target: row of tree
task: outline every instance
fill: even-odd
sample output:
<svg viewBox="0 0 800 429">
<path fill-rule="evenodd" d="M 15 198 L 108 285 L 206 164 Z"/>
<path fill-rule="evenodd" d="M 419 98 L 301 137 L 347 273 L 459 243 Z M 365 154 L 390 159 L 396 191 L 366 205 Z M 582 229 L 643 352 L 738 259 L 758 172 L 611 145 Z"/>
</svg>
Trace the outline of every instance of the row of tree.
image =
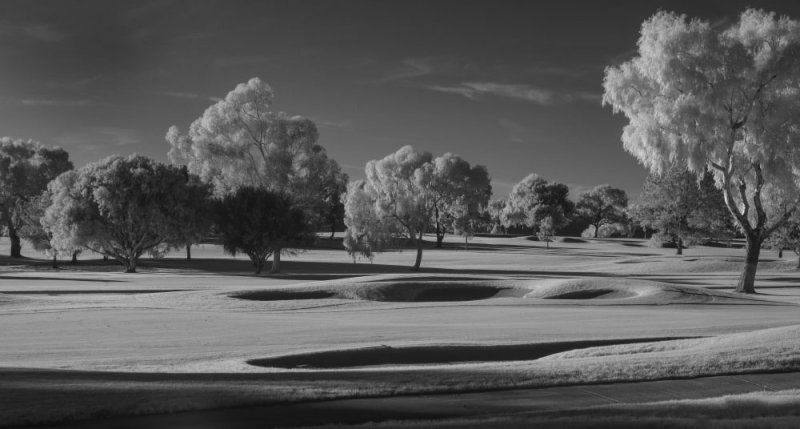
<svg viewBox="0 0 800 429">
<path fill-rule="evenodd" d="M 158 255 L 171 247 L 186 246 L 188 258 L 191 245 L 213 231 L 219 234 L 227 252 L 248 254 L 259 273 L 269 256 L 273 258 L 272 271 L 280 270 L 280 256 L 287 248 L 305 246 L 323 224 L 335 226 L 342 220 L 343 208 L 340 198 L 346 189 L 347 177 L 317 142 L 318 134 L 315 124 L 309 119 L 272 111 L 273 92 L 268 85 L 255 78 L 239 85 L 192 123 L 187 134 L 172 126 L 165 137 L 171 146 L 168 156 L 173 165 L 165 165 L 141 156 L 113 156 L 73 171 L 66 152 L 60 149 L 49 149 L 35 142 L 4 139 L 0 141 L 0 210 L 12 243 L 11 256 L 20 257 L 20 231 L 40 249 L 52 252 L 54 257 L 86 249 L 117 259 L 129 271 L 135 271 L 138 258 L 146 252 Z"/>
</svg>

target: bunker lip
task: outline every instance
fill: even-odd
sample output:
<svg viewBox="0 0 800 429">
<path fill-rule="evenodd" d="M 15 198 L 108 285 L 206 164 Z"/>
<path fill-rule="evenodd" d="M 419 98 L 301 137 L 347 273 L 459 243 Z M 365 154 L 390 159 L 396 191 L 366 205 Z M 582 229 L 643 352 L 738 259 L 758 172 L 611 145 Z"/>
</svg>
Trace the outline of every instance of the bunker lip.
<svg viewBox="0 0 800 429">
<path fill-rule="evenodd" d="M 611 289 L 597 288 L 599 289 L 591 289 L 579 290 L 541 297 L 544 299 L 554 299 L 577 300 L 599 299 L 620 298 L 627 298 L 636 296 L 636 294 L 630 292 Z"/>
<path fill-rule="evenodd" d="M 472 363 L 535 360 L 554 354 L 573 350 L 604 346 L 691 339 L 699 337 L 657 337 L 646 338 L 571 341 L 544 343 L 501 345 L 439 345 L 396 347 L 384 345 L 372 347 L 315 352 L 247 360 L 248 364 L 260 367 L 290 369 L 330 369 L 355 368 L 388 365 L 415 365 L 461 363 Z"/>
<path fill-rule="evenodd" d="M 159 293 L 178 292 L 187 291 L 184 289 L 155 289 L 151 290 L 143 289 L 131 289 L 127 290 L 123 289 L 95 290 L 88 289 L 90 290 L 20 290 L 0 291 L 0 294 L 13 295 L 49 295 L 53 296 L 60 295 L 107 295 L 111 294 L 116 295 L 127 295 L 142 294 Z"/>
<path fill-rule="evenodd" d="M 338 298 L 336 292 L 322 290 L 316 291 L 279 290 L 268 290 L 266 291 L 253 291 L 230 295 L 231 297 L 244 300 L 263 301 L 303 300 Z"/>
<path fill-rule="evenodd" d="M 234 298 L 247 300 L 262 301 L 307 300 L 334 298 L 383 302 L 451 302 L 484 300 L 498 296 L 507 296 L 514 295 L 515 288 L 469 283 L 461 283 L 444 280 L 433 282 L 405 281 L 399 282 L 390 281 L 378 282 L 372 282 L 354 287 L 330 287 L 323 289 L 292 289 L 247 291 L 228 295 Z M 520 292 L 515 294 L 521 296 L 525 292 Z"/>
</svg>

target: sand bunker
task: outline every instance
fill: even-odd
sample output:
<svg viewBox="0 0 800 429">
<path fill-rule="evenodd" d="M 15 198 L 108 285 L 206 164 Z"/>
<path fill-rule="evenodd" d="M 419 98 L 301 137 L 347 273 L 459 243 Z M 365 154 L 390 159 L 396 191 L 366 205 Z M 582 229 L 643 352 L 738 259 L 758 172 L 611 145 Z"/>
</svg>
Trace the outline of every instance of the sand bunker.
<svg viewBox="0 0 800 429">
<path fill-rule="evenodd" d="M 569 279 L 520 279 L 418 276 L 383 276 L 301 285 L 278 289 L 237 292 L 228 296 L 240 299 L 260 301 L 323 300 L 331 299 L 388 302 L 446 302 L 477 301 L 498 298 L 523 298 L 530 304 L 626 305 L 707 304 L 774 304 L 762 298 L 725 292 L 686 285 L 678 285 L 632 278 L 592 277 Z"/>
<path fill-rule="evenodd" d="M 640 338 L 638 339 L 623 339 L 576 341 L 545 343 L 505 345 L 439 345 L 398 347 L 382 346 L 298 354 L 251 360 L 246 363 L 256 366 L 289 369 L 321 369 L 363 367 L 385 365 L 409 365 L 478 362 L 488 362 L 533 360 L 554 354 L 568 351 L 593 347 L 673 340 L 682 338 Z"/>
</svg>

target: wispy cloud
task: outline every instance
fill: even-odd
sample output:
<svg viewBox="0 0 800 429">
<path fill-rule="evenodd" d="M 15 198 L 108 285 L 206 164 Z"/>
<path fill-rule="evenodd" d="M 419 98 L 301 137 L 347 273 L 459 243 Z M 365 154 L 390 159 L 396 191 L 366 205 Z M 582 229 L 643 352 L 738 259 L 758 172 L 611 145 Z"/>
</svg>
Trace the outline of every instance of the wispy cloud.
<svg viewBox="0 0 800 429">
<path fill-rule="evenodd" d="M 375 84 L 384 84 L 412 79 L 424 76 L 431 74 L 435 71 L 435 67 L 428 60 L 416 58 L 410 58 L 403 61 L 401 65 L 391 70 L 380 77 L 371 82 Z"/>
<path fill-rule="evenodd" d="M 487 96 L 492 96 L 522 100 L 546 106 L 561 103 L 566 103 L 578 100 L 600 102 L 601 95 L 588 92 L 580 92 L 560 91 L 542 88 L 524 84 L 511 84 L 491 82 L 464 82 L 456 86 L 432 85 L 424 86 L 424 88 L 436 91 L 461 95 L 472 100 L 477 100 Z"/>
<path fill-rule="evenodd" d="M 218 57 L 213 60 L 214 67 L 219 68 L 233 67 L 256 64 L 262 64 L 268 62 L 271 58 L 267 56 L 245 56 L 243 57 Z"/>
<path fill-rule="evenodd" d="M 516 122 L 506 118 L 499 118 L 498 123 L 499 127 L 503 130 L 506 135 L 509 142 L 514 143 L 527 143 L 530 139 L 530 132 L 527 128 Z"/>
<path fill-rule="evenodd" d="M 330 128 L 339 128 L 337 129 L 349 128 L 353 123 L 349 120 L 343 120 L 339 121 L 333 120 L 318 119 L 314 122 L 319 125 Z"/>
<path fill-rule="evenodd" d="M 205 97 L 200 94 L 191 92 L 169 91 L 152 91 L 152 94 L 160 96 L 173 98 L 184 99 L 199 99 Z"/>
<path fill-rule="evenodd" d="M 93 150 L 110 147 L 117 148 L 141 144 L 143 142 L 135 130 L 129 128 L 109 127 L 94 127 L 80 132 L 65 134 L 55 138 L 53 142 L 68 147 L 75 147 L 87 150 Z"/>
<path fill-rule="evenodd" d="M 42 107 L 85 107 L 99 105 L 103 103 L 90 99 L 22 99 L 21 103 L 26 106 Z"/>
</svg>

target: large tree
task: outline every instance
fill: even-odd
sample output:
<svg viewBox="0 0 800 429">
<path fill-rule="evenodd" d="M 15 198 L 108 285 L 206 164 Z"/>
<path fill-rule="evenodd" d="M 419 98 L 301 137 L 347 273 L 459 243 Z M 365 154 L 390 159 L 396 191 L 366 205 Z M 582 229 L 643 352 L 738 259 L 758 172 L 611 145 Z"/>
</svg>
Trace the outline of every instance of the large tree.
<svg viewBox="0 0 800 429">
<path fill-rule="evenodd" d="M 578 215 L 584 218 L 589 225 L 594 226 L 594 237 L 597 238 L 599 229 L 603 225 L 617 222 L 621 222 L 625 220 L 625 212 L 628 202 L 628 197 L 624 190 L 607 185 L 600 185 L 589 191 L 580 194 L 578 200 L 576 207 L 576 211 Z"/>
<path fill-rule="evenodd" d="M 183 239 L 181 232 L 185 224 L 195 216 L 196 200 L 210 196 L 210 188 L 188 172 L 186 168 L 164 165 L 142 156 L 131 155 L 126 157 L 116 155 L 62 174 L 49 184 L 48 189 L 52 200 L 41 221 L 47 233 L 52 237 L 51 244 L 56 251 L 71 251 L 77 247 L 82 247 L 116 259 L 123 265 L 126 272 L 135 272 L 139 257 L 146 252 L 158 251 L 159 247 L 181 243 Z"/>
<path fill-rule="evenodd" d="M 569 190 L 567 185 L 556 182 L 550 182 L 535 174 L 529 174 L 513 187 L 506 202 L 502 215 L 503 225 L 507 228 L 515 226 L 523 226 L 533 229 L 537 234 L 542 227 L 549 233 L 543 235 L 549 238 L 553 233 L 567 224 L 569 218 L 574 210 L 574 203 L 568 199 Z"/>
<path fill-rule="evenodd" d="M 213 184 L 215 195 L 221 197 L 232 193 L 244 186 L 257 187 L 290 196 L 296 206 L 305 211 L 307 222 L 317 227 L 334 219 L 341 204 L 337 197 L 344 190 L 347 180 L 336 162 L 328 157 L 324 148 L 317 143 L 318 129 L 312 120 L 299 116 L 292 116 L 272 110 L 274 95 L 270 86 L 256 77 L 236 86 L 224 99 L 207 108 L 202 116 L 193 122 L 185 135 L 175 125 L 167 131 L 166 139 L 171 147 L 168 155 L 171 162 L 187 166 L 190 172 L 199 175 L 205 182 Z M 273 254 L 273 272 L 280 269 L 280 249 Z"/>
<path fill-rule="evenodd" d="M 67 152 L 59 148 L 50 149 L 37 142 L 30 140 L 11 139 L 3 136 L 0 140 L 0 217 L 7 230 L 11 243 L 10 257 L 21 257 L 21 240 L 17 231 L 21 226 L 20 221 L 26 217 L 25 213 L 17 212 L 31 206 L 22 203 L 39 196 L 46 188 L 49 182 L 63 172 L 72 169 L 72 164 L 69 160 Z"/>
<path fill-rule="evenodd" d="M 792 211 L 770 222 L 763 206 L 762 191 L 767 183 L 785 189 L 795 209 L 800 178 L 800 24 L 796 21 L 760 10 L 748 9 L 742 13 L 737 21 L 725 27 L 669 12 L 659 12 L 643 23 L 638 44 L 638 56 L 618 66 L 606 68 L 603 103 L 624 114 L 629 122 L 622 134 L 623 146 L 652 171 L 661 172 L 674 162 L 681 162 L 693 171 L 713 170 L 727 206 L 747 239 L 746 259 L 735 290 L 746 293 L 755 293 L 754 281 L 762 242 L 784 223 Z"/>
<path fill-rule="evenodd" d="M 218 201 L 215 210 L 217 227 L 222 236 L 223 247 L 230 254 L 244 253 L 249 257 L 255 269 L 255 274 L 260 274 L 268 258 L 281 249 L 302 246 L 313 241 L 313 233 L 305 219 L 305 212 L 301 209 L 293 206 L 292 200 L 287 196 L 262 189 L 264 188 L 240 187 L 236 192 Z"/>
</svg>

